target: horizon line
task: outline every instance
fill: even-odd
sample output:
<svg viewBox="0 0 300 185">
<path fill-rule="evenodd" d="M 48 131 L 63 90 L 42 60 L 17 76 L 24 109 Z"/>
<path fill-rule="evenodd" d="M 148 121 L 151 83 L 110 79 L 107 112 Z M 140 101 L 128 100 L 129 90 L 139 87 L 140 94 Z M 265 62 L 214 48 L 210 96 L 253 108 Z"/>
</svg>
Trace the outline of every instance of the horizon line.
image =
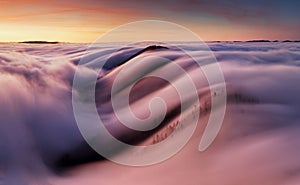
<svg viewBox="0 0 300 185">
<path fill-rule="evenodd" d="M 87 42 L 80 42 L 64 41 L 60 41 L 54 40 L 56 41 L 37 40 L 26 40 L 24 41 L 0 41 L 0 43 L 14 43 L 37 44 L 55 44 L 66 43 L 83 44 L 94 43 L 97 41 Z M 252 40 L 206 40 L 208 41 L 203 40 L 203 42 L 300 42 L 300 39 L 292 40 L 287 39 L 285 40 L 277 40 L 259 39 L 256 39 Z M 149 42 L 200 42 L 202 41 L 155 41 L 149 40 Z M 109 42 L 100 42 L 103 43 L 123 43 L 136 42 L 134 41 L 113 41 Z M 147 40 L 143 41 L 140 42 L 148 42 Z"/>
</svg>

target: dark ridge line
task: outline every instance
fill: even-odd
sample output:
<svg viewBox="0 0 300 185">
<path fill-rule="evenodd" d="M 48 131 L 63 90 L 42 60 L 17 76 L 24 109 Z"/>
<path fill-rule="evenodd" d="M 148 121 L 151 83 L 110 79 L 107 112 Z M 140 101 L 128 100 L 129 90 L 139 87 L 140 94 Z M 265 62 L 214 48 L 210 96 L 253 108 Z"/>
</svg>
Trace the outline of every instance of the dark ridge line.
<svg viewBox="0 0 300 185">
<path fill-rule="evenodd" d="M 273 42 L 269 40 L 248 40 L 250 41 L 245 41 L 248 42 Z"/>
<path fill-rule="evenodd" d="M 143 53 L 147 51 L 151 51 L 159 49 L 169 49 L 168 47 L 157 45 L 151 45 L 137 52 L 126 59 L 120 63 L 114 66 L 109 66 L 109 63 L 112 58 L 116 57 L 117 56 L 113 56 L 109 58 L 104 66 L 103 66 L 106 71 L 109 71 L 113 69 L 126 63 L 132 59 Z M 99 77 L 98 79 L 100 79 Z"/>
<path fill-rule="evenodd" d="M 47 41 L 22 41 L 24 42 L 19 42 L 19 43 L 34 44 L 57 44 L 61 42 L 56 41 L 51 42 Z"/>
<path fill-rule="evenodd" d="M 130 60 L 143 53 L 150 50 L 150 51 L 158 49 L 169 49 L 168 47 L 157 45 L 153 45 L 149 46 L 136 53 L 130 57 L 126 60 L 125 60 L 124 64 L 125 63 Z"/>
<path fill-rule="evenodd" d="M 282 41 L 278 40 L 249 40 L 247 41 L 231 41 L 234 42 L 243 42 L 247 43 L 260 42 L 267 42 L 265 43 L 274 42 L 272 43 L 277 42 L 283 42 L 281 43 L 288 42 L 300 42 L 300 40 L 280 40 Z"/>
<path fill-rule="evenodd" d="M 233 43 L 231 42 L 236 43 L 261 43 L 259 42 L 266 43 L 283 43 L 287 42 L 296 43 L 300 42 L 300 40 L 253 40 L 241 41 L 235 40 L 237 41 L 205 41 L 203 42 L 210 43 Z"/>
</svg>

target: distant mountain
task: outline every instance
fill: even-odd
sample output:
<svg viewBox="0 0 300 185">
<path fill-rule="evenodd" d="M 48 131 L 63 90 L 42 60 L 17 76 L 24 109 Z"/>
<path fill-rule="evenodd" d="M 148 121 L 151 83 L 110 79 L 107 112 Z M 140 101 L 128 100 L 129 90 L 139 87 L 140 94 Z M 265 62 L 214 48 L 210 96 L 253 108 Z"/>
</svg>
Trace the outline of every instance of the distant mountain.
<svg viewBox="0 0 300 185">
<path fill-rule="evenodd" d="M 269 40 L 248 40 L 250 41 L 245 41 L 248 42 L 272 42 Z"/>
<path fill-rule="evenodd" d="M 268 40 L 251 40 L 247 41 L 244 42 L 300 42 L 300 40 L 281 40 L 283 41 L 275 40 L 272 41 Z"/>
<path fill-rule="evenodd" d="M 46 41 L 24 41 L 19 43 L 33 44 L 57 44 L 60 42 L 56 41 L 52 42 Z"/>
</svg>

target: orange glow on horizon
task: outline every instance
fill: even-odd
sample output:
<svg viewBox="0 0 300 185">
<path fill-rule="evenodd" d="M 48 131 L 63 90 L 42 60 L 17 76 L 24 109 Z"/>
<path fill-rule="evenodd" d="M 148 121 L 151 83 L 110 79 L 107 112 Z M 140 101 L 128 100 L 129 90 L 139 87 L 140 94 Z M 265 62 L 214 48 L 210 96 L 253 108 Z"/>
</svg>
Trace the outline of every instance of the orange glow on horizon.
<svg viewBox="0 0 300 185">
<path fill-rule="evenodd" d="M 120 1 L 101 1 L 87 0 L 84 2 L 77 0 L 72 1 L 68 0 L 62 1 L 55 0 L 51 1 L 41 0 L 0 0 L 0 42 L 15 42 L 35 40 L 67 42 L 93 42 L 105 33 L 118 26 L 134 21 L 154 19 L 173 22 L 186 27 L 194 32 L 205 41 L 233 41 L 237 40 L 241 41 L 258 39 L 281 40 L 299 40 L 298 25 L 288 24 L 280 27 L 277 22 L 254 23 L 250 21 L 239 20 L 243 18 L 222 17 L 222 10 L 215 10 L 210 7 L 211 14 L 199 14 L 199 16 L 185 15 L 180 15 L 176 13 L 181 11 L 175 9 L 169 12 L 161 11 L 147 10 L 147 4 L 143 5 L 131 5 L 137 7 L 130 7 Z M 128 35 L 119 38 L 120 42 L 131 37 Z M 118 41 L 117 37 L 114 41 Z M 162 40 L 167 38 L 160 38 Z"/>
</svg>

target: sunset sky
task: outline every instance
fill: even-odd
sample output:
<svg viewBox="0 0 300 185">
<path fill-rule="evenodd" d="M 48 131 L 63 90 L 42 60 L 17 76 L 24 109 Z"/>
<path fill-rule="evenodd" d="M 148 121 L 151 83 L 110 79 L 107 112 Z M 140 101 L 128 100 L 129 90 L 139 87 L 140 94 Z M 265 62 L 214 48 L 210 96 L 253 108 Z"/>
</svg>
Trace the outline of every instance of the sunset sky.
<svg viewBox="0 0 300 185">
<path fill-rule="evenodd" d="M 259 39 L 282 40 L 300 40 L 300 1 L 294 0 L 268 0 L 264 1 L 256 0 L 230 0 L 226 1 L 220 0 L 192 0 L 180 1 L 162 0 L 158 2 L 133 0 L 128 1 L 114 0 L 9 0 L 0 0 L 0 42 L 10 42 L 34 40 L 40 40 L 70 42 L 89 42 L 93 41 L 109 30 L 117 26 L 133 21 L 137 21 L 147 19 L 153 19 L 169 21 L 179 24 L 188 28 L 196 33 L 203 39 L 207 41 L 226 40 L 246 40 Z"/>
</svg>

